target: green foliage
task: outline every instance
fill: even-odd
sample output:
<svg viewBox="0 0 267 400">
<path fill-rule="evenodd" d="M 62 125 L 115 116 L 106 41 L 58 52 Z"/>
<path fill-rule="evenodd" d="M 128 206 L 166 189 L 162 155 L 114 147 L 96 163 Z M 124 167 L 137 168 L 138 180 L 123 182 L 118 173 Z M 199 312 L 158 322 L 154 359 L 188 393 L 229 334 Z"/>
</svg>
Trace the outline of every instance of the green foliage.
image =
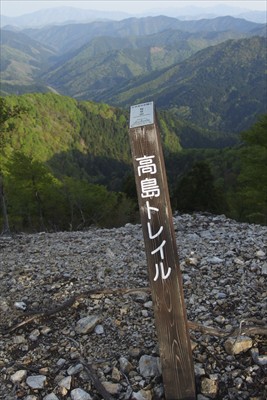
<svg viewBox="0 0 267 400">
<path fill-rule="evenodd" d="M 8 105 L 5 99 L 0 98 L 0 111 L 1 109 L 0 118 L 0 200 L 2 215 L 3 225 L 2 230 L 2 234 L 10 234 L 9 220 L 7 208 L 6 197 L 5 167 L 4 166 L 5 154 L 5 150 L 11 139 L 10 129 L 7 125 L 12 119 L 20 117 L 21 113 L 25 113 L 26 109 L 17 105 L 13 106 Z"/>
<path fill-rule="evenodd" d="M 102 226 L 114 226 L 136 220 L 137 202 L 128 138 L 128 112 L 103 104 L 91 102 L 83 102 L 50 93 L 51 94 L 32 94 L 0 98 L 1 111 L 1 184 L 5 189 L 6 206 L 9 213 L 12 229 L 21 230 L 50 230 L 79 229 L 95 224 Z M 231 141 L 231 136 L 215 134 L 179 120 L 173 112 L 162 111 L 158 113 L 158 118 L 162 139 L 168 178 L 173 206 L 182 211 L 191 212 L 195 210 L 223 213 L 239 220 L 266 223 L 266 115 L 251 129 L 242 134 L 243 145 L 239 145 L 232 148 L 215 148 Z M 0 218 L 3 223 L 3 210 Z"/>
<path fill-rule="evenodd" d="M 22 153 L 14 153 L 10 159 L 7 166 L 6 189 L 8 200 L 8 206 L 10 218 L 10 224 L 13 230 L 27 230 L 25 231 L 80 229 L 88 227 L 93 224 L 100 226 L 118 226 L 127 222 L 134 216 L 134 204 L 123 194 L 108 191 L 104 186 L 92 184 L 85 180 L 79 180 L 69 177 L 65 177 L 61 180 L 56 179 L 49 168 L 39 161 L 36 161 Z"/>
<path fill-rule="evenodd" d="M 55 200 L 52 194 L 58 184 L 48 168 L 43 163 L 36 161 L 22 153 L 14 153 L 7 164 L 7 168 L 8 174 L 6 180 L 6 188 L 8 201 L 8 205 L 11 225 L 24 229 L 39 230 L 45 229 L 46 224 L 47 204 Z"/>
<path fill-rule="evenodd" d="M 75 100 L 53 94 L 31 94 L 20 96 L 11 96 L 1 99 L 1 136 L 2 142 L 1 153 L 8 210 L 12 228 L 18 230 L 30 230 L 77 229 L 94 224 L 112 226 L 127 222 L 135 213 L 133 204 L 125 195 L 109 191 L 102 185 L 96 184 L 102 181 L 112 189 L 119 190 L 120 182 L 126 172 L 122 159 L 129 159 L 127 116 L 119 111 L 104 104 L 86 103 L 78 104 Z M 100 135 L 102 139 L 99 144 Z"/>
<path fill-rule="evenodd" d="M 188 173 L 182 177 L 174 194 L 174 197 L 176 201 L 176 209 L 183 212 L 204 211 L 215 213 L 220 213 L 225 207 L 223 195 L 215 186 L 210 167 L 205 161 L 200 161 L 195 163 Z"/>
<path fill-rule="evenodd" d="M 158 108 L 173 110 L 179 118 L 183 118 L 205 129 L 227 132 L 239 132 L 251 126 L 256 121 L 258 116 L 266 111 L 266 39 L 262 37 L 253 37 L 248 39 L 230 40 L 217 45 L 209 47 L 200 51 L 183 61 L 162 70 L 135 79 L 106 94 L 105 101 L 120 106 L 128 106 L 135 103 L 144 102 L 152 98 Z"/>
<path fill-rule="evenodd" d="M 79 126 L 80 114 L 77 108 L 75 100 L 61 96 L 50 94 L 30 94 L 21 96 L 10 96 L 5 98 L 5 102 L 10 109 L 16 108 L 28 110 L 19 118 L 9 119 L 6 124 L 6 130 L 11 133 L 11 140 L 7 146 L 6 151 L 7 153 L 13 150 L 20 151 L 41 161 L 46 161 L 56 152 L 64 151 L 76 145 L 78 147 L 77 138 L 79 134 Z"/>
<path fill-rule="evenodd" d="M 265 224 L 267 223 L 267 113 L 249 130 L 242 133 L 242 138 L 244 142 L 244 146 L 241 153 L 241 172 L 239 176 L 239 190 L 238 194 L 241 205 L 241 213 L 242 217 L 251 222 L 255 222 Z"/>
</svg>

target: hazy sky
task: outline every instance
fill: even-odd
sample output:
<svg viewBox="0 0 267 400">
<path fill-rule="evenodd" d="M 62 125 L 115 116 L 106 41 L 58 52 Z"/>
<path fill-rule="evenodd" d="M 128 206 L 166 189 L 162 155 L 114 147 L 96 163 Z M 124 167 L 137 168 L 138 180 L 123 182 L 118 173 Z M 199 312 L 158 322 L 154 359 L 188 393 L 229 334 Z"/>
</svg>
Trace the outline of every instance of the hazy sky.
<svg viewBox="0 0 267 400">
<path fill-rule="evenodd" d="M 190 0 L 174 0 L 170 1 L 158 0 L 124 0 L 118 1 L 109 0 L 101 1 L 85 0 L 81 1 L 65 0 L 58 1 L 50 0 L 42 1 L 44 0 L 13 0 L 0 0 L 1 14 L 7 16 L 17 16 L 33 12 L 42 9 L 63 6 L 71 6 L 77 8 L 83 8 L 95 10 L 116 11 L 121 11 L 131 13 L 140 14 L 144 11 L 156 9 L 177 8 L 181 8 L 192 5 L 198 6 L 211 7 L 220 4 L 225 4 L 245 9 L 266 11 L 266 0 L 247 1 L 245 0 L 225 0 L 219 1 L 211 0 L 207 1 L 197 0 L 194 1 Z"/>
</svg>

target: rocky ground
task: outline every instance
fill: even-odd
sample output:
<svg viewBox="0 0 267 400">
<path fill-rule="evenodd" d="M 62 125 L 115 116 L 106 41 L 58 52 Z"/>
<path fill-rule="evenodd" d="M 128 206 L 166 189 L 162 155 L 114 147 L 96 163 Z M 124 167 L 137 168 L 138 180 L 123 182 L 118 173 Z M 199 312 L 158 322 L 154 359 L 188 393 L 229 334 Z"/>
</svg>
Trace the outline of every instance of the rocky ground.
<svg viewBox="0 0 267 400">
<path fill-rule="evenodd" d="M 82 232 L 70 232 L 27 234 L 16 235 L 12 238 L 0 237 L 0 399 L 47 400 L 84 400 L 105 398 L 147 400 L 164 398 L 164 389 L 161 377 L 159 354 L 153 316 L 153 307 L 149 293 L 141 292 L 122 294 L 99 294 L 77 299 L 72 305 L 49 317 L 35 319 L 12 331 L 5 330 L 18 322 L 26 320 L 25 313 L 34 310 L 53 308 L 72 296 L 91 289 L 148 287 L 146 260 L 141 226 L 128 224 L 124 227 L 110 230 L 93 228 Z M 267 398 L 266 368 L 267 364 L 266 322 L 267 227 L 237 223 L 222 216 L 196 214 L 175 216 L 174 222 L 184 283 L 184 290 L 188 320 L 228 332 L 237 327 L 239 333 L 232 338 L 221 337 L 196 330 L 190 330 L 196 381 L 197 399 L 239 399 L 262 400 Z M 245 329 L 251 326 L 261 328 L 260 335 L 252 331 L 244 336 Z M 106 391 L 100 394 L 104 387 Z"/>
</svg>

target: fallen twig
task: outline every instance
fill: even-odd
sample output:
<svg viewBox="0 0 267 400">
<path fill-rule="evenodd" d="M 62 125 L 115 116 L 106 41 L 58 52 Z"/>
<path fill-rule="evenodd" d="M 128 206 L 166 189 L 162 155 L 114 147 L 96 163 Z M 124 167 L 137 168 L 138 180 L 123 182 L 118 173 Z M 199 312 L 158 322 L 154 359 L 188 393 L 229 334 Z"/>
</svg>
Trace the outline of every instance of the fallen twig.
<svg viewBox="0 0 267 400">
<path fill-rule="evenodd" d="M 117 295 L 131 294 L 141 292 L 150 292 L 150 288 L 117 288 L 115 289 L 94 289 L 76 294 L 58 306 L 52 308 L 47 310 L 37 310 L 25 313 L 24 312 L 24 317 L 27 317 L 23 321 L 14 324 L 9 327 L 4 327 L 4 333 L 10 333 L 16 330 L 21 327 L 29 324 L 34 320 L 39 318 L 43 318 L 57 314 L 65 310 L 70 308 L 76 301 L 82 298 L 89 297 L 93 295 L 97 295 L 101 294 L 110 295 L 116 294 Z"/>
<path fill-rule="evenodd" d="M 234 328 L 229 332 L 230 331 L 221 330 L 223 329 L 203 325 L 196 322 L 190 321 L 188 321 L 188 325 L 189 329 L 195 330 L 208 335 L 224 338 L 231 336 L 250 335 L 260 335 L 267 336 L 267 326 L 242 326 L 242 328 L 240 331 L 240 327 Z"/>
<path fill-rule="evenodd" d="M 117 288 L 115 289 L 94 289 L 77 294 L 68 299 L 60 305 L 48 310 L 39 310 L 25 314 L 26 318 L 22 321 L 14 324 L 9 327 L 4 328 L 4 333 L 11 333 L 23 326 L 27 325 L 36 319 L 51 316 L 70 308 L 77 300 L 83 298 L 101 294 L 106 295 L 111 295 L 115 294 L 117 295 L 132 294 L 140 292 L 150 292 L 150 288 Z M 259 326 L 244 326 L 245 320 L 238 328 L 233 328 L 230 332 L 217 328 L 203 325 L 193 321 L 188 321 L 188 328 L 208 335 L 224 338 L 231 336 L 250 335 L 260 335 L 267 336 L 267 326 L 258 321 Z"/>
</svg>

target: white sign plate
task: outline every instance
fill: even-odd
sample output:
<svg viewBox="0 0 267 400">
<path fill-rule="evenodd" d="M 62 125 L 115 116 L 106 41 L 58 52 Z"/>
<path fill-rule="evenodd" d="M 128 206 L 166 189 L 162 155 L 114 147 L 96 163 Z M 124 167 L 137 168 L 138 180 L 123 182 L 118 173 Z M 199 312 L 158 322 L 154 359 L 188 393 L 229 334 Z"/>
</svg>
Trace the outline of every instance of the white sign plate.
<svg viewBox="0 0 267 400">
<path fill-rule="evenodd" d="M 154 117 L 153 102 L 149 102 L 140 104 L 132 106 L 131 105 L 130 114 L 130 128 L 133 128 L 146 125 L 153 124 L 154 122 Z"/>
</svg>

